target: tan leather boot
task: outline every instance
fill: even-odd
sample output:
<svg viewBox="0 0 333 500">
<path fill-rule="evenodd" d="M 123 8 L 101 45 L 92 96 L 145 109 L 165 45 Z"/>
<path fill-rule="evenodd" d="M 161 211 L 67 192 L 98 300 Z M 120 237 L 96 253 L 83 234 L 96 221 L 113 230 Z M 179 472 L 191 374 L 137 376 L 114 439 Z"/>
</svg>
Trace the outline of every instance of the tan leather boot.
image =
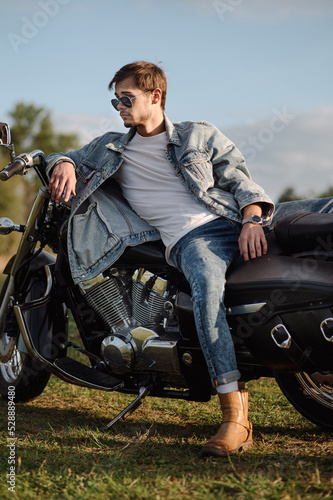
<svg viewBox="0 0 333 500">
<path fill-rule="evenodd" d="M 246 449 L 253 445 L 252 436 L 252 425 L 247 418 L 248 414 L 248 393 L 247 389 L 240 390 L 225 394 L 218 394 L 223 414 L 223 419 L 222 424 L 216 435 L 212 439 L 206 443 L 202 449 L 202 454 L 209 455 L 226 456 L 235 453 L 239 450 Z"/>
</svg>

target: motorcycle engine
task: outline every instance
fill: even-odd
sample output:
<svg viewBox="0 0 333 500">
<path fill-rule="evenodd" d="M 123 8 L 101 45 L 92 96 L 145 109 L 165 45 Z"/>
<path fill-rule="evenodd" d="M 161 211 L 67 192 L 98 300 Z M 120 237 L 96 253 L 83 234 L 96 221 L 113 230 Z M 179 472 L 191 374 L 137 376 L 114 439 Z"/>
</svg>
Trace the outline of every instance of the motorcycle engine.
<svg viewBox="0 0 333 500">
<path fill-rule="evenodd" d="M 142 268 L 135 271 L 132 276 L 112 268 L 106 275 L 102 275 L 85 287 L 84 292 L 87 301 L 104 321 L 112 334 L 106 337 L 101 343 L 101 354 L 103 359 L 111 368 L 114 373 L 125 373 L 131 370 L 146 370 L 161 371 L 171 373 L 179 373 L 179 367 L 175 334 L 168 331 L 167 324 L 173 313 L 174 291 L 169 281 Z"/>
</svg>

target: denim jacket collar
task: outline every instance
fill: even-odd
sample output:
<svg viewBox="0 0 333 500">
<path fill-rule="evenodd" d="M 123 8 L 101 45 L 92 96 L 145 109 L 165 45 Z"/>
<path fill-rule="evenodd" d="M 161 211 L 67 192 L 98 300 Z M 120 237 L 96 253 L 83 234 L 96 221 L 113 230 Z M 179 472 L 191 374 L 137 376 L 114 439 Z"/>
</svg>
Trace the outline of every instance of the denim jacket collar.
<svg viewBox="0 0 333 500">
<path fill-rule="evenodd" d="M 181 147 L 181 143 L 179 135 L 173 123 L 169 120 L 165 114 L 164 113 L 165 123 L 166 129 L 169 140 L 169 144 L 173 144 Z"/>
<path fill-rule="evenodd" d="M 123 152 L 127 144 L 134 136 L 136 132 L 136 127 L 131 127 L 129 131 L 121 136 L 116 141 L 112 142 L 109 143 L 105 145 L 107 148 L 113 151 L 121 153 Z"/>
<path fill-rule="evenodd" d="M 117 141 L 106 144 L 106 147 L 111 150 L 117 152 L 122 153 L 127 144 L 134 136 L 137 130 L 137 127 L 131 127 L 129 131 L 125 134 L 120 137 Z M 165 126 L 168 137 L 168 143 L 176 145 L 181 147 L 181 143 L 178 132 L 172 122 L 171 122 L 164 113 Z"/>
</svg>

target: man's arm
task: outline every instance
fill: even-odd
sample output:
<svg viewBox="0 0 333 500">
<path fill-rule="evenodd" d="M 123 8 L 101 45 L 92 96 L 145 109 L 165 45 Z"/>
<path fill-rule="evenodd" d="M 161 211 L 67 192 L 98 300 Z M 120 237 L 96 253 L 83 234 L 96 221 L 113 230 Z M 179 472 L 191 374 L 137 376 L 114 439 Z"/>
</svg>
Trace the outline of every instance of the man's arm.
<svg viewBox="0 0 333 500">
<path fill-rule="evenodd" d="M 247 218 L 254 215 L 261 217 L 266 221 L 270 219 L 274 210 L 274 204 L 263 188 L 253 181 L 247 168 L 244 157 L 231 141 L 220 132 L 216 127 L 206 123 L 207 133 L 207 148 L 211 153 L 211 159 L 213 166 L 215 184 L 214 187 L 231 193 L 234 197 L 238 204 L 243 221 Z M 240 252 L 246 262 L 251 258 L 259 257 L 267 253 L 267 241 L 262 226 L 254 223 L 249 222 L 244 224 L 239 239 L 239 246 Z"/>
<path fill-rule="evenodd" d="M 248 222 L 243 225 L 241 233 L 238 241 L 240 252 L 245 261 L 267 254 L 267 241 L 262 226 L 258 224 Z M 260 204 L 252 204 L 244 207 L 243 212 L 243 220 L 253 215 L 262 216 L 262 209 Z"/>
<path fill-rule="evenodd" d="M 270 219 L 274 211 L 274 204 L 263 188 L 253 181 L 246 164 L 245 159 L 241 152 L 235 147 L 234 143 L 227 138 L 221 131 L 211 124 L 207 123 L 203 125 L 205 132 L 207 150 L 210 151 L 210 158 L 213 165 L 214 183 L 215 188 L 230 192 L 234 197 L 238 205 L 243 216 L 244 209 L 252 204 L 260 204 L 262 211 L 261 215 L 265 221 Z"/>
</svg>

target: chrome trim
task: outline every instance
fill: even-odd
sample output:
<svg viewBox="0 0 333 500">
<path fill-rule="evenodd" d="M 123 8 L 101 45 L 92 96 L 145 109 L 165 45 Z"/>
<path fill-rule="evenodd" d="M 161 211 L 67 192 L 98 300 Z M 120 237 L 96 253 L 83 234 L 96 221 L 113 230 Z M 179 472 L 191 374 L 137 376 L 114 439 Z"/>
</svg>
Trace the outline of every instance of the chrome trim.
<svg viewBox="0 0 333 500">
<path fill-rule="evenodd" d="M 8 309 L 8 305 L 12 295 L 13 295 L 14 291 L 14 276 L 10 275 L 8 284 L 2 301 L 0 307 L 0 334 L 1 336 L 4 327 L 4 323 Z"/>
<path fill-rule="evenodd" d="M 185 365 L 190 366 L 193 364 L 193 358 L 190 352 L 185 352 L 182 357 L 182 360 Z"/>
<path fill-rule="evenodd" d="M 28 310 L 35 309 L 42 306 L 46 305 L 51 299 L 52 295 L 53 281 L 51 270 L 49 265 L 45 265 L 44 268 L 46 275 L 46 284 L 47 282 L 46 289 L 44 295 L 44 296 L 24 304 L 19 305 L 19 306 L 24 312 Z"/>
<path fill-rule="evenodd" d="M 33 360 L 45 369 L 59 378 L 69 383 L 85 387 L 102 390 L 108 392 L 114 391 L 116 389 L 111 387 L 109 388 L 88 382 L 84 380 L 78 378 L 73 375 L 69 374 L 59 367 L 56 366 L 41 356 L 37 350 L 34 346 L 31 339 L 30 333 L 20 306 L 14 306 L 14 310 L 18 325 L 26 347 L 29 355 Z"/>
<path fill-rule="evenodd" d="M 150 292 L 155 292 L 157 296 L 161 297 L 165 297 L 167 292 L 168 281 L 160 277 L 156 277 L 156 279 L 152 285 L 149 289 Z M 149 281 L 155 275 L 143 268 L 140 268 L 135 271 L 132 278 L 133 282 L 137 282 L 142 284 L 142 285 L 146 286 Z"/>
<path fill-rule="evenodd" d="M 142 327 L 138 327 L 131 330 L 131 334 L 139 351 L 140 351 L 144 348 L 144 344 L 150 339 L 159 338 L 159 335 L 154 331 L 148 328 Z"/>
<path fill-rule="evenodd" d="M 0 220 L 0 234 L 3 235 L 7 235 L 11 233 L 12 231 L 23 232 L 22 227 L 22 226 L 16 224 L 10 219 L 6 217 L 1 217 Z"/>
<path fill-rule="evenodd" d="M 102 272 L 100 274 L 93 278 L 89 280 L 79 283 L 79 287 L 82 294 L 84 295 L 90 291 L 90 290 L 96 286 L 101 284 L 110 279 L 110 277 L 108 276 L 104 276 Z"/>
<path fill-rule="evenodd" d="M 148 367 L 154 371 L 165 372 L 180 375 L 181 373 L 179 365 L 177 346 L 177 340 L 167 340 L 150 338 L 145 343 L 142 351 L 143 359 L 148 365 Z"/>
<path fill-rule="evenodd" d="M 126 373 L 132 368 L 135 356 L 136 348 L 135 344 L 131 341 L 132 338 L 128 341 L 116 335 L 111 335 L 113 336 L 106 337 L 102 342 L 100 347 L 102 356 L 104 360 L 112 369 L 114 373 L 119 374 Z"/>
<path fill-rule="evenodd" d="M 227 315 L 252 314 L 251 313 L 259 312 L 266 304 L 267 303 L 256 303 L 252 304 L 246 304 L 228 307 L 227 310 Z"/>
</svg>

